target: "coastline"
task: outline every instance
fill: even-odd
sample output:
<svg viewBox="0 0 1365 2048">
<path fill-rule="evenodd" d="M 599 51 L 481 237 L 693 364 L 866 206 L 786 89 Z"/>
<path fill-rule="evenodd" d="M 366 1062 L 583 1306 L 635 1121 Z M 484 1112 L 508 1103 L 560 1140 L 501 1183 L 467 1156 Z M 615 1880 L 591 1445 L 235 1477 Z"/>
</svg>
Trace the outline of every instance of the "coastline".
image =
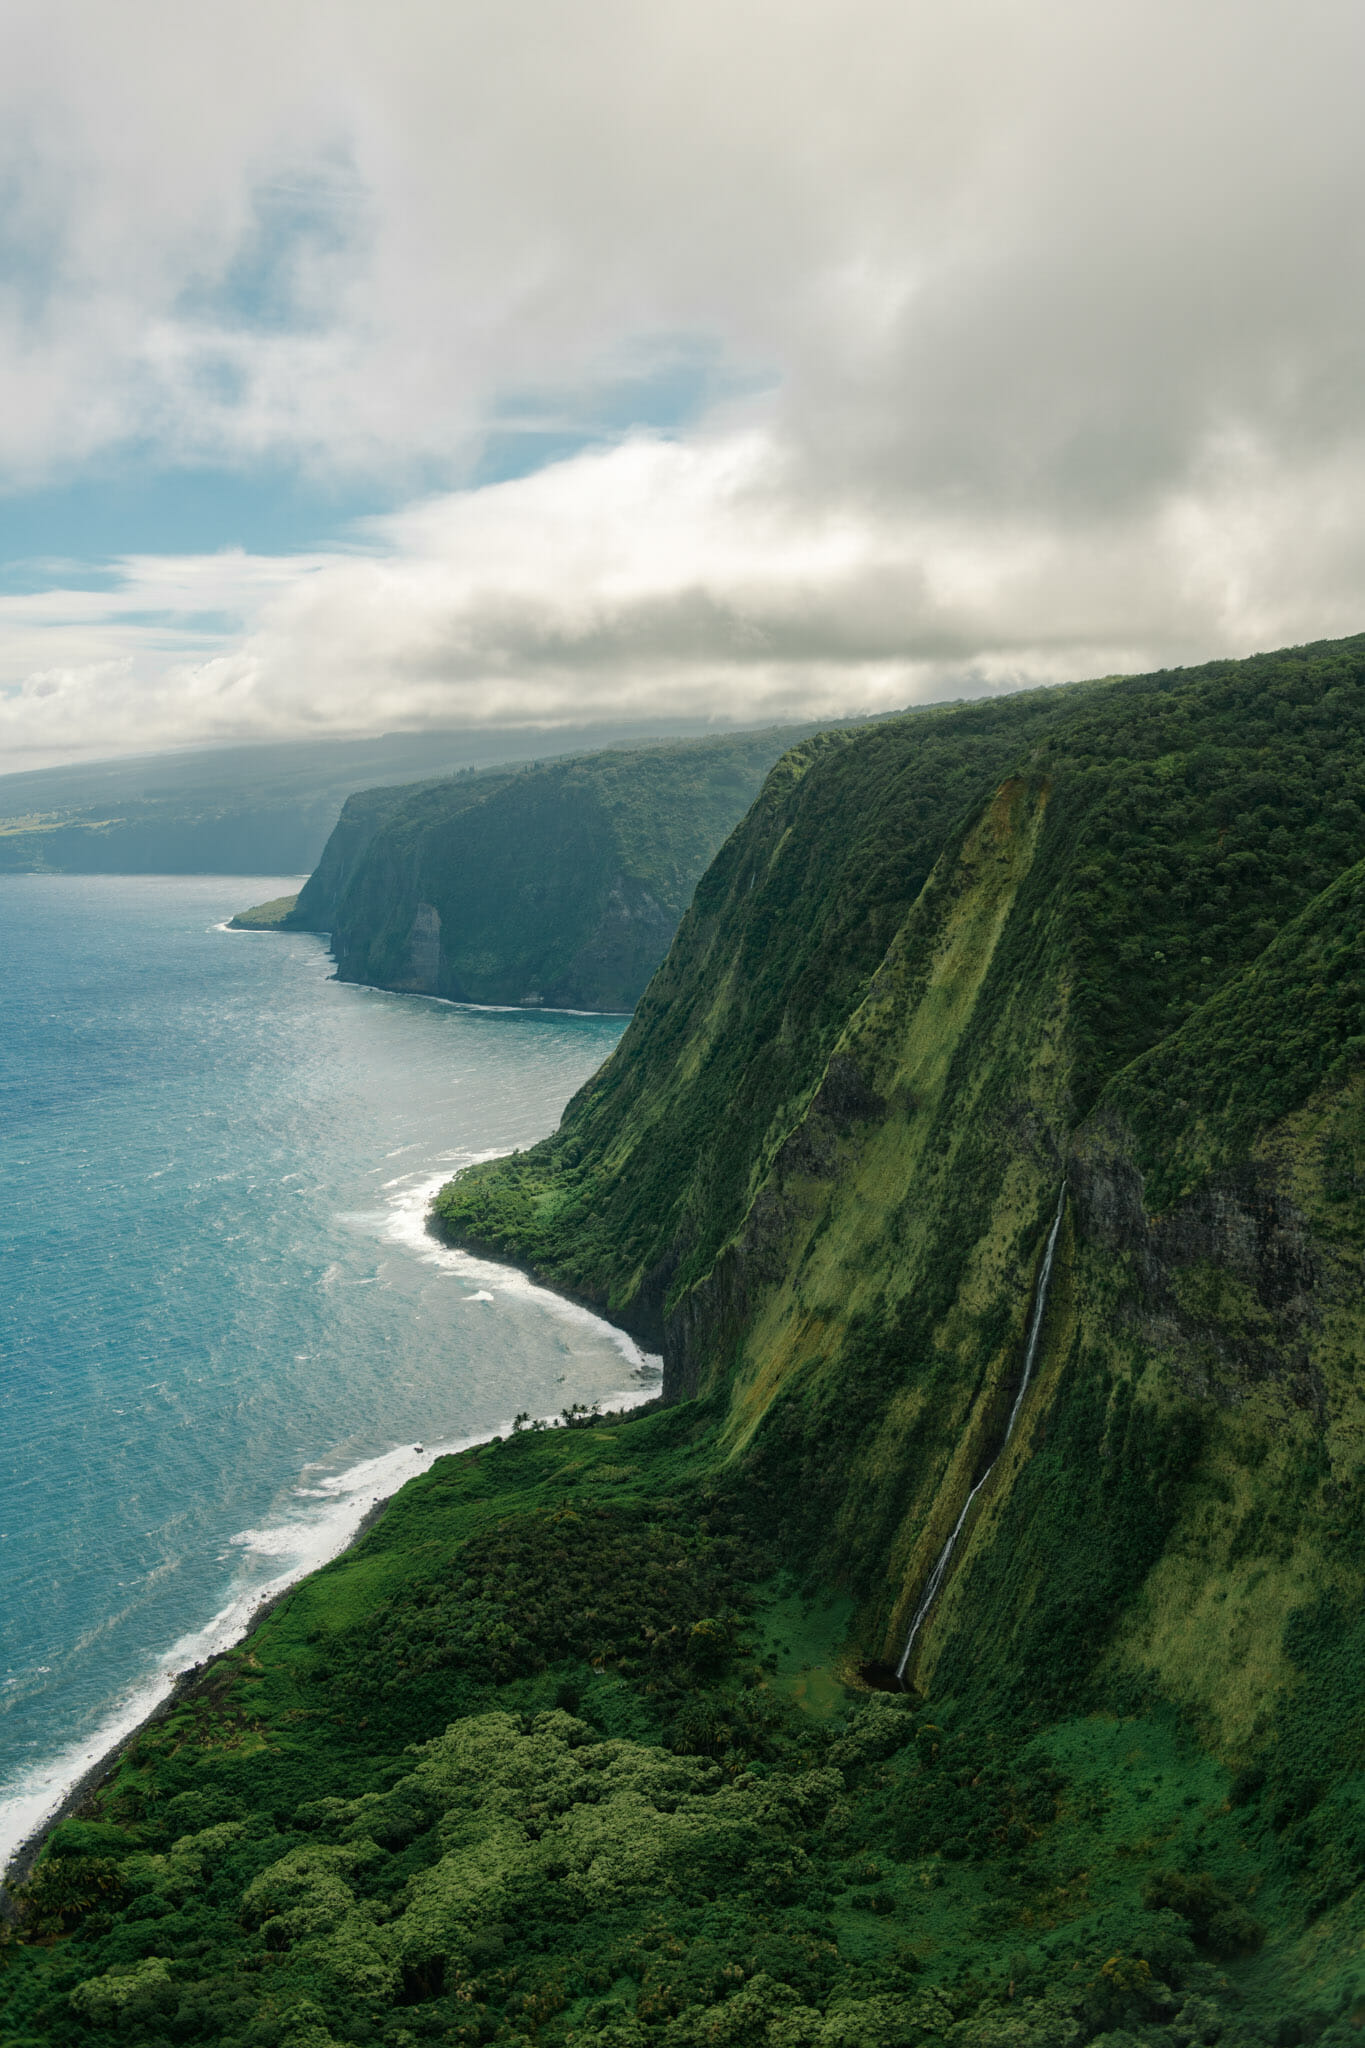
<svg viewBox="0 0 1365 2048">
<path fill-rule="evenodd" d="M 536 1003 L 508 1004 L 482 1003 L 467 999 L 447 997 L 430 991 L 399 987 L 379 982 L 346 979 L 345 985 L 393 995 L 400 995 L 476 1013 L 519 1015 L 534 1014 L 588 1018 L 631 1018 L 634 1014 L 633 1008 L 587 1009 Z M 304 935 L 330 941 L 328 930 L 294 925 L 268 926 L 241 925 L 229 918 L 213 924 L 211 930 L 238 935 L 289 937 Z M 342 977 L 335 974 L 330 979 L 341 981 Z"/>
<path fill-rule="evenodd" d="M 656 1333 L 637 1331 L 605 1314 L 602 1302 L 575 1293 L 529 1261 L 521 1260 L 505 1249 L 473 1239 L 457 1239 L 446 1230 L 435 1208 L 436 1195 L 468 1166 L 510 1155 L 503 1149 L 494 1149 L 473 1157 L 424 1186 L 421 1235 L 435 1253 L 518 1276 L 528 1291 L 546 1296 L 548 1310 L 572 1321 L 587 1321 L 608 1333 L 633 1371 L 648 1370 L 659 1371 L 661 1388 L 664 1361 L 661 1351 L 648 1348 Z M 483 1276 L 472 1272 L 465 1276 L 474 1281 Z"/>
<path fill-rule="evenodd" d="M 645 1350 L 645 1338 L 623 1324 L 613 1322 L 604 1315 L 599 1304 L 558 1284 L 531 1261 L 519 1259 L 503 1249 L 473 1238 L 458 1238 L 448 1233 L 436 1215 L 434 1197 L 427 1213 L 426 1233 L 441 1250 L 460 1255 L 473 1262 L 499 1267 L 517 1274 L 534 1288 L 553 1296 L 576 1311 L 604 1325 L 619 1337 L 625 1337 L 644 1359 L 661 1358 L 661 1353 Z M 456 1175 L 448 1175 L 439 1185 L 444 1188 Z M 507 1154 L 490 1154 L 489 1157 L 503 1157 Z"/>
<path fill-rule="evenodd" d="M 580 1401 L 623 1416 L 658 1398 L 660 1365 L 628 1332 L 564 1293 L 535 1283 L 507 1261 L 474 1259 L 427 1232 L 427 1212 L 433 1195 L 463 1163 L 507 1149 L 506 1119 L 484 1113 L 473 1120 L 472 1143 L 493 1148 L 444 1153 L 426 1141 L 387 1151 L 376 1141 L 367 1173 L 347 1195 L 343 1215 L 323 1217 L 340 1241 L 375 1245 L 373 1272 L 392 1255 L 458 1269 L 452 1296 L 482 1300 L 481 1287 L 507 1297 L 497 1339 L 477 1335 L 475 1320 L 495 1311 L 468 1310 L 470 1359 L 484 1355 L 466 1397 L 463 1379 L 447 1393 L 439 1376 L 424 1396 L 387 1398 L 378 1384 L 355 1428 L 323 1384 L 298 1436 L 283 1439 L 302 1463 L 271 1474 L 280 1490 L 241 1513 L 261 1526 L 208 1523 L 209 1544 L 180 1545 L 195 1570 L 190 1597 L 163 1609 L 152 1589 L 106 1684 L 101 1666 L 71 1712 L 63 1698 L 55 1716 L 35 1681 L 35 1705 L 8 1749 L 0 1810 L 0 1914 L 6 1885 L 22 1882 L 55 1825 L 85 1807 L 143 1729 L 164 1719 L 261 1625 L 296 1586 L 364 1540 L 394 1495 L 433 1464 L 509 1432 L 514 1407 L 552 1423 L 561 1406 Z M 104 1588 L 92 1579 L 90 1604 L 98 1617 L 116 1598 L 106 1575 Z M 572 1072 L 557 1095 L 539 1105 L 547 1125 L 575 1081 Z M 228 1467 L 245 1452 L 235 1430 L 220 1447 Z M 444 1331 L 451 1321 L 432 1294 L 431 1328 Z M 389 1159 L 403 1162 L 396 1179 L 383 1178 Z M 535 1358 L 536 1370 L 524 1381 L 518 1362 Z M 417 1308 L 428 1279 L 419 1273 L 413 1295 Z M 319 1284 L 350 1268 L 328 1266 Z M 324 1171 L 318 1185 L 332 1188 L 336 1175 Z M 241 1569 L 230 1563 L 236 1545 L 244 1555 Z M 226 919 L 208 926 L 215 940 Z M 316 1004 L 297 1006 L 311 1020 Z"/>
<path fill-rule="evenodd" d="M 453 998 L 422 990 L 398 988 L 384 983 L 347 979 L 345 985 L 393 995 L 402 995 L 460 1010 L 487 1014 L 565 1016 L 581 1018 L 632 1018 L 634 1009 L 585 1009 L 545 1004 L 503 1004 L 481 1003 L 468 999 Z M 333 979 L 341 981 L 342 977 L 334 974 Z"/>
<path fill-rule="evenodd" d="M 77 1815 L 114 1772 L 123 1753 L 147 1729 L 162 1721 L 178 1704 L 206 1683 L 223 1659 L 241 1646 L 310 1576 L 351 1552 L 381 1519 L 397 1493 L 444 1458 L 502 1441 L 509 1429 L 488 1432 L 435 1452 L 423 1472 L 404 1478 L 392 1492 L 373 1501 L 345 1543 L 321 1563 L 313 1563 L 272 1592 L 264 1595 L 244 1620 L 239 1633 L 212 1654 L 171 1677 L 164 1694 L 136 1721 L 99 1752 L 53 1807 L 16 1846 L 0 1869 L 0 1920 L 13 1922 L 17 1914 L 11 1892 L 26 1881 L 49 1834 L 63 1821 Z M 602 1412 L 602 1420 L 635 1416 L 662 1404 L 662 1393 L 641 1388 L 640 1399 Z M 536 1418 L 557 1426 L 558 1417 Z"/>
<path fill-rule="evenodd" d="M 237 1640 L 174 1676 L 165 1695 L 127 1731 L 100 1753 L 70 1788 L 61 1801 L 14 1850 L 0 1871 L 0 1919 L 14 1920 L 12 1887 L 25 1883 L 49 1834 L 63 1821 L 74 1816 L 113 1773 L 124 1751 L 148 1728 L 157 1724 L 207 1679 L 215 1667 L 271 1615 L 317 1567 L 312 1567 L 286 1586 L 263 1598 L 249 1615 Z M 338 1557 L 352 1549 L 381 1517 L 392 1496 L 375 1502 Z"/>
<path fill-rule="evenodd" d="M 123 1753 L 145 1729 L 159 1722 L 208 1678 L 224 1657 L 236 1650 L 307 1578 L 352 1550 L 373 1528 L 399 1491 L 443 1459 L 502 1439 L 512 1428 L 510 1419 L 500 1427 L 422 1450 L 425 1462 L 418 1470 L 397 1474 L 386 1492 L 374 1497 L 335 1550 L 314 1557 L 280 1583 L 262 1593 L 226 1639 L 205 1656 L 168 1675 L 148 1709 L 105 1741 L 7 1854 L 0 1850 L 0 1920 L 13 1920 L 12 1886 L 25 1882 L 49 1834 L 60 1822 L 78 1813 L 111 1775 Z M 619 1348 L 628 1370 L 653 1382 L 640 1384 L 637 1399 L 627 1398 L 633 1390 L 623 1387 L 610 1397 L 615 1405 L 602 1411 L 604 1417 L 632 1415 L 662 1402 L 662 1367 L 655 1355 L 644 1351 L 634 1334 L 512 1260 L 488 1256 L 450 1243 L 436 1226 L 432 1204 L 434 1185 L 424 1191 L 422 1235 L 438 1250 L 513 1274 L 572 1313 L 599 1326 Z M 546 1415 L 535 1419 L 557 1426 L 558 1415 Z M 211 1618 L 203 1632 L 211 1630 L 222 1615 Z"/>
</svg>

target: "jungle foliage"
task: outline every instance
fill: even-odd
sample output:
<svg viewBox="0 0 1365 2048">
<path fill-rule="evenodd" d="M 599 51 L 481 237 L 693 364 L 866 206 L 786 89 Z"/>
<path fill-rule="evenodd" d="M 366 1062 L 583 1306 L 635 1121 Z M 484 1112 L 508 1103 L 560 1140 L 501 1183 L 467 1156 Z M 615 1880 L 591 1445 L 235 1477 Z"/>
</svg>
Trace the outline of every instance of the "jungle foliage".
<svg viewBox="0 0 1365 2048">
<path fill-rule="evenodd" d="M 1292 2009 L 1254 1978 L 1264 1933 L 1251 1904 L 1262 1870 L 1239 1851 L 1227 1777 L 1153 1723 L 1117 1728 L 1128 1762 L 1096 1768 L 1065 1730 L 1022 1737 L 1001 1720 L 864 1692 L 829 1714 L 805 1712 L 777 1674 L 797 1599 L 748 1516 L 744 1487 L 716 1481 L 711 1428 L 687 1409 L 583 1430 L 526 1434 L 441 1463 L 409 1486 L 355 1551 L 308 1582 L 140 1736 L 84 1811 L 57 1827 L 26 1886 L 0 1974 L 1 2040 L 17 2044 L 216 2043 L 231 2048 L 327 2048 L 327 2043 L 520 2042 L 579 2048 L 895 2048 L 895 2043 L 1078 2048 L 1132 2026 L 1152 2048 L 1350 2038 L 1328 2010 Z"/>
<path fill-rule="evenodd" d="M 771 1513 L 785 1559 L 856 1600 L 853 1638 L 874 1666 L 896 1663 L 915 1599 L 1000 1437 L 1019 1373 L 1030 1290 L 1061 1182 L 1072 1188 L 1038 1372 L 1016 1443 L 974 1509 L 910 1676 L 932 1705 L 1042 1738 L 1066 1714 L 1174 1715 L 1196 1743 L 1245 1771 L 1236 1810 L 1263 1851 L 1276 1932 L 1310 1973 L 1339 1969 L 1362 1942 L 1365 1762 L 1346 1700 L 1358 1654 L 1365 1334 L 1358 1277 L 1365 1246 L 1365 953 L 1365 641 L 926 713 L 864 734 L 820 736 L 789 752 L 712 868 L 620 1047 L 541 1146 L 461 1175 L 437 1202 L 450 1236 L 506 1253 L 614 1313 L 665 1349 L 673 1393 L 701 1390 L 720 1410 L 724 1457 Z M 1195 1927 L 1254 1907 L 1190 1882 L 1163 1907 Z"/>
</svg>

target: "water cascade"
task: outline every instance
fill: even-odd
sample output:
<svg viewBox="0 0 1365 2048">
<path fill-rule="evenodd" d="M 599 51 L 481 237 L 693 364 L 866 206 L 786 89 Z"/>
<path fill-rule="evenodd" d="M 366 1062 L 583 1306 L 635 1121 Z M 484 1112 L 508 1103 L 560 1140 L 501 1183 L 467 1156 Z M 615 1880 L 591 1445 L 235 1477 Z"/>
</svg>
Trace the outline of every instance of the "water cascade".
<svg viewBox="0 0 1365 2048">
<path fill-rule="evenodd" d="M 1063 1180 L 1040 1271 L 1037 1292 L 1027 1334 L 1023 1370 L 1003 1438 L 996 1453 L 972 1487 L 952 1531 L 938 1557 L 921 1594 L 895 1675 L 902 1686 L 914 1645 L 947 1574 L 956 1545 L 973 1504 L 1012 1437 L 1033 1372 L 1046 1307 L 1054 1255 L 1064 1213 L 1067 1188 Z"/>
</svg>

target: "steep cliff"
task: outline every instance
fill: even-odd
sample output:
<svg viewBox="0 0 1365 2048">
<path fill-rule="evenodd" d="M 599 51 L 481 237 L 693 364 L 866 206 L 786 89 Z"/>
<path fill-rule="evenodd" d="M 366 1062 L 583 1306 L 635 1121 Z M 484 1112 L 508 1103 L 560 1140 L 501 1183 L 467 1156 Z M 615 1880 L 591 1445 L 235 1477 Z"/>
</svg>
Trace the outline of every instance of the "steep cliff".
<svg viewBox="0 0 1365 2048">
<path fill-rule="evenodd" d="M 1315 1906 L 1300 1928 L 1306 1956 L 1361 1938 L 1358 1849 L 1365 1837 L 1365 1718 L 1334 1689 L 1365 1679 L 1365 1306 L 1365 1126 L 1365 644 L 1355 641 L 973 709 L 804 747 L 785 758 L 709 876 L 621 1046 L 541 1147 L 463 1174 L 437 1203 L 450 1235 L 509 1253 L 663 1342 L 671 1398 L 700 1397 L 717 1421 L 719 1455 L 770 1500 L 790 1553 L 855 1596 L 850 1648 L 876 1683 L 893 1668 L 945 1542 L 971 1508 L 906 1675 L 918 1690 L 1017 1727 L 1089 1709 L 1176 1713 L 1217 1758 L 1242 1769 L 1281 1884 L 1295 1868 Z M 1034 1377 L 1005 1445 L 1044 1240 L 1064 1181 L 1067 1199 Z"/>
<path fill-rule="evenodd" d="M 377 835 L 390 820 L 427 790 L 428 785 L 407 783 L 361 790 L 347 797 L 315 867 L 301 890 L 289 923 L 295 929 L 331 932 L 337 923 L 346 894 L 362 868 L 366 856 Z M 479 803 L 507 784 L 507 771 L 468 770 L 435 782 L 442 813 L 452 817 L 462 808 Z"/>
<path fill-rule="evenodd" d="M 400 788 L 368 791 L 350 799 L 290 921 L 295 927 L 330 930 L 339 978 L 485 1003 L 614 1010 L 631 1009 L 668 947 L 698 878 L 750 803 L 769 767 L 799 729 L 788 729 L 611 751 Z"/>
</svg>

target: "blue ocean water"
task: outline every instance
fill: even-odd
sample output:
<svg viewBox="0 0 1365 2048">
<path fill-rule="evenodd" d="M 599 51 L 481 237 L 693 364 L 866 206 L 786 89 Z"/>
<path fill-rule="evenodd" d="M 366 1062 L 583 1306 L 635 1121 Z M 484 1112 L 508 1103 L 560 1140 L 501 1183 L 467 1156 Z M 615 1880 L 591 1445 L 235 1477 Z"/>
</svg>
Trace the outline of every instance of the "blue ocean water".
<svg viewBox="0 0 1365 2048">
<path fill-rule="evenodd" d="M 435 1246 L 422 1227 L 428 1195 L 460 1163 L 540 1137 L 619 1038 L 623 1019 L 467 1009 L 338 984 L 319 938 L 223 931 L 232 910 L 297 886 L 277 879 L 54 877 L 0 879 L 0 1861 L 90 1760 L 142 1715 L 173 1672 L 234 1637 L 261 1596 L 340 1548 L 371 1503 L 445 1446 L 499 1430 L 519 1410 L 552 1415 L 574 1400 L 636 1400 L 656 1383 L 629 1338 L 508 1271 Z"/>
</svg>

